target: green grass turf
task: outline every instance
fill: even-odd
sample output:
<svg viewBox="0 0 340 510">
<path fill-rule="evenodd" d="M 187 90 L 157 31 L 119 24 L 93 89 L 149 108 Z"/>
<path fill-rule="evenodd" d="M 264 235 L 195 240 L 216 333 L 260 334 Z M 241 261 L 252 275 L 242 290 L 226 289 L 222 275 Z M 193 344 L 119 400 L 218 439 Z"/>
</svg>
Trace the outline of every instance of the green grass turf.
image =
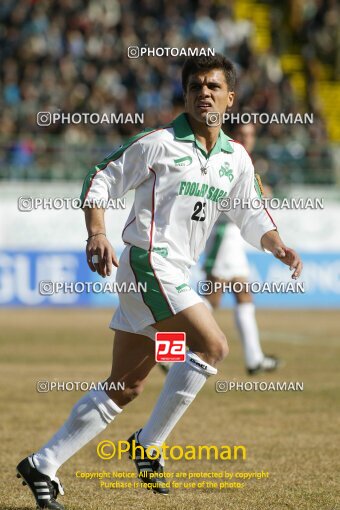
<svg viewBox="0 0 340 510">
<path fill-rule="evenodd" d="M 109 509 L 136 510 L 228 509 L 233 510 L 339 510 L 340 463 L 339 379 L 340 341 L 338 334 L 339 311 L 261 311 L 258 316 L 264 350 L 283 358 L 287 364 L 276 373 L 249 377 L 244 370 L 241 347 L 232 321 L 232 312 L 218 311 L 216 318 L 228 337 L 231 350 L 229 357 L 219 367 L 219 376 L 210 379 L 168 440 L 167 444 L 211 444 L 246 445 L 248 459 L 235 461 L 167 461 L 167 472 L 269 472 L 269 479 L 249 480 L 242 489 L 199 489 L 189 488 L 173 489 L 169 497 L 161 497 L 143 489 L 101 489 L 98 480 L 82 480 L 75 477 L 75 472 L 134 471 L 134 467 L 128 459 L 104 461 L 97 457 L 96 446 L 102 438 L 114 441 L 126 438 L 146 421 L 164 380 L 162 372 L 156 367 L 151 373 L 144 393 L 128 407 L 114 423 L 61 468 L 59 475 L 66 489 L 66 496 L 60 499 L 68 510 L 105 510 Z M 72 406 L 83 393 L 74 391 L 38 393 L 36 387 L 37 380 L 81 381 L 102 380 L 108 375 L 111 363 L 112 334 L 107 326 L 112 313 L 107 310 L 1 310 L 0 315 L 1 326 L 0 387 L 2 461 L 0 497 L 0 508 L 8 510 L 36 508 L 31 494 L 15 477 L 15 466 L 19 460 L 41 446 L 66 419 Z M 303 381 L 304 392 L 239 392 L 215 393 L 215 382 L 219 379 L 242 381 Z"/>
</svg>

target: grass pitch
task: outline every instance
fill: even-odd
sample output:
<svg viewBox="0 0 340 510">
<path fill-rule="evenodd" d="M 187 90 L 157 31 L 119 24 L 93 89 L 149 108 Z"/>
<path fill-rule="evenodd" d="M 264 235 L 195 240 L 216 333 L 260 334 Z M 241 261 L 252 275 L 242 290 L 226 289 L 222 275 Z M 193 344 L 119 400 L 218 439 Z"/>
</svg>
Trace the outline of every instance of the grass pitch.
<svg viewBox="0 0 340 510">
<path fill-rule="evenodd" d="M 339 311 L 257 311 L 264 352 L 276 354 L 287 362 L 278 372 L 251 378 L 245 374 L 240 344 L 233 323 L 231 312 L 219 311 L 215 316 L 227 335 L 231 349 L 228 359 L 220 365 L 218 376 L 210 379 L 166 443 L 184 446 L 188 444 L 243 445 L 247 447 L 247 459 L 234 461 L 167 461 L 166 472 L 269 472 L 269 478 L 247 481 L 243 488 L 217 489 L 180 488 L 172 490 L 169 497 L 155 495 L 144 489 L 101 489 L 98 480 L 76 479 L 75 472 L 134 471 L 134 467 L 128 459 L 104 461 L 97 457 L 96 446 L 102 438 L 114 441 L 126 438 L 146 421 L 165 378 L 157 367 L 152 371 L 145 392 L 126 408 L 122 415 L 107 429 L 61 468 L 59 474 L 67 493 L 60 500 L 68 510 L 157 510 L 207 509 L 212 510 L 339 510 L 340 463 L 339 459 L 340 429 L 339 414 L 340 366 Z M 84 393 L 75 391 L 36 392 L 36 381 L 102 381 L 110 371 L 112 334 L 107 327 L 111 314 L 110 310 L 2 310 L 0 314 L 1 328 L 1 391 L 2 467 L 1 471 L 0 508 L 6 510 L 26 510 L 36 508 L 30 491 L 15 478 L 15 467 L 19 460 L 41 446 L 65 420 L 73 404 Z M 224 393 L 215 393 L 215 382 L 220 379 L 243 381 L 300 381 L 304 383 L 304 392 L 283 392 L 235 391 Z"/>
</svg>

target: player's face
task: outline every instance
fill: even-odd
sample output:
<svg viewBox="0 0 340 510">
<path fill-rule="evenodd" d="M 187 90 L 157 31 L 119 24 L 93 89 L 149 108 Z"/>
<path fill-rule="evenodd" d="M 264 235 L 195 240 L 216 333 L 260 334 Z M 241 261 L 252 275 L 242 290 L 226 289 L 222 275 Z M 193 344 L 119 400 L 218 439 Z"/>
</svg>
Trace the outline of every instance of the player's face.
<svg viewBox="0 0 340 510">
<path fill-rule="evenodd" d="M 197 121 L 209 125 L 209 112 L 219 113 L 221 119 L 227 108 L 232 106 L 234 99 L 234 92 L 229 91 L 225 76 L 223 70 L 219 69 L 213 69 L 213 70 L 201 72 L 191 75 L 189 78 L 185 95 L 185 100 L 186 112 L 193 117 Z"/>
<path fill-rule="evenodd" d="M 256 135 L 255 126 L 251 124 L 246 124 L 241 126 L 240 126 L 235 133 L 235 139 L 241 143 L 244 146 L 248 153 L 252 153 L 253 150 L 256 142 Z"/>
</svg>

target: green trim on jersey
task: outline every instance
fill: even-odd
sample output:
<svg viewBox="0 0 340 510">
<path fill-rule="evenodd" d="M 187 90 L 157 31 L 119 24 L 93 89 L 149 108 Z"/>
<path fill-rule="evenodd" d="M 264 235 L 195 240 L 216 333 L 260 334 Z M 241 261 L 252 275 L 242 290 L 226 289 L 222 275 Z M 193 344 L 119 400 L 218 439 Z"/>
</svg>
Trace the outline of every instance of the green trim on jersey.
<svg viewBox="0 0 340 510">
<path fill-rule="evenodd" d="M 130 264 L 138 284 L 139 282 L 146 284 L 147 288 L 146 292 L 141 291 L 142 296 L 145 303 L 150 310 L 156 322 L 173 316 L 173 314 L 159 284 L 149 260 L 150 252 L 135 246 L 131 246 L 130 251 Z"/>
<path fill-rule="evenodd" d="M 90 169 L 84 180 L 81 195 L 80 197 L 82 205 L 84 201 L 92 180 L 96 173 L 101 170 L 105 169 L 107 165 L 111 162 L 116 160 L 120 158 L 127 149 L 135 142 L 147 134 L 158 130 L 153 128 L 148 128 L 143 131 L 129 138 L 123 145 L 116 149 L 111 153 L 101 162 L 95 166 Z"/>
<path fill-rule="evenodd" d="M 227 227 L 227 221 L 226 223 L 222 223 L 217 226 L 216 229 L 216 235 L 211 249 L 208 254 L 204 265 L 204 269 L 207 275 L 210 275 L 215 263 L 216 258 L 220 247 L 224 236 L 225 230 Z"/>
<path fill-rule="evenodd" d="M 254 183 L 255 189 L 260 199 L 262 199 L 263 195 L 262 187 L 262 183 L 258 174 L 255 174 L 254 179 Z"/>
<path fill-rule="evenodd" d="M 195 139 L 195 136 L 188 121 L 186 113 L 182 113 L 173 121 L 171 125 L 174 131 L 175 135 L 175 139 L 181 141 L 186 141 L 195 142 L 197 146 L 205 157 L 206 158 L 212 155 L 220 153 L 221 151 L 230 153 L 235 152 L 229 141 L 232 139 L 224 133 L 222 129 L 220 129 L 219 134 L 217 141 L 215 145 L 209 155 L 205 150 L 198 140 Z"/>
</svg>

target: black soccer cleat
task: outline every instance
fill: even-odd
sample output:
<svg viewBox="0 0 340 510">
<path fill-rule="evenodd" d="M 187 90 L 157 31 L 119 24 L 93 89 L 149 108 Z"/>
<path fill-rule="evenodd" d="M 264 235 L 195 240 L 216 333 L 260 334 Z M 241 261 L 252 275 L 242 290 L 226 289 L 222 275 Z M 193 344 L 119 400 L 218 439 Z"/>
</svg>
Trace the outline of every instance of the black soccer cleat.
<svg viewBox="0 0 340 510">
<path fill-rule="evenodd" d="M 138 477 L 144 482 L 148 484 L 147 489 L 162 495 L 168 495 L 169 490 L 163 477 L 157 477 L 158 473 L 162 475 L 164 471 L 159 459 L 149 459 L 144 452 L 144 457 L 141 453 L 141 448 L 145 452 L 146 450 L 138 441 L 138 435 L 141 429 L 134 434 L 127 440 L 130 444 L 130 449 L 129 458 L 133 460 L 137 469 Z M 131 451 L 133 439 L 135 442 L 135 448 L 139 447 L 135 453 L 135 458 L 132 457 Z"/>
<path fill-rule="evenodd" d="M 260 373 L 266 372 L 270 372 L 274 371 L 279 368 L 282 364 L 281 360 L 274 356 L 265 355 L 265 356 L 263 360 L 260 364 L 253 368 L 247 368 L 248 374 L 251 375 L 256 375 Z"/>
<path fill-rule="evenodd" d="M 63 496 L 64 492 L 63 489 L 58 479 L 58 481 L 51 480 L 51 478 L 41 473 L 35 468 L 32 456 L 30 456 L 20 462 L 17 467 L 17 477 L 25 480 L 21 483 L 28 486 L 34 495 L 38 509 L 64 510 L 64 506 L 57 502 L 56 499 L 59 493 Z"/>
</svg>

